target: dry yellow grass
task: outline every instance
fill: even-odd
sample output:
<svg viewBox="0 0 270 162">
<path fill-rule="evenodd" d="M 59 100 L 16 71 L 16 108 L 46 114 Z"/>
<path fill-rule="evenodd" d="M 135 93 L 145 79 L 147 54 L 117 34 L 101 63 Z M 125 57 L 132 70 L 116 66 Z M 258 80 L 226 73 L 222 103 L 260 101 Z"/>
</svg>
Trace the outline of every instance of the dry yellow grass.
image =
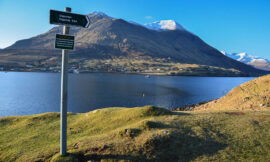
<svg viewBox="0 0 270 162">
<path fill-rule="evenodd" d="M 270 75 L 265 75 L 267 76 L 260 77 L 258 78 L 245 83 L 235 88 L 231 91 L 225 96 L 221 98 L 202 105 L 195 108 L 194 110 L 247 110 L 270 110 Z"/>
</svg>

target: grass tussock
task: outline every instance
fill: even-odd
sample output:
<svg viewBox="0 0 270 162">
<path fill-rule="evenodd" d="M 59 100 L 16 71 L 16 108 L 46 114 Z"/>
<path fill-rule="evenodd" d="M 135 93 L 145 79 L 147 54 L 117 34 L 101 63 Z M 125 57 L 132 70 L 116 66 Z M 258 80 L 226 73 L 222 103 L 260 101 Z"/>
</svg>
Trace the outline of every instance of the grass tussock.
<svg viewBox="0 0 270 162">
<path fill-rule="evenodd" d="M 59 113 L 49 113 L 36 115 L 17 117 L 8 117 L 0 118 L 0 161 L 78 161 L 99 160 L 104 161 L 108 160 L 143 161 L 229 161 L 267 161 L 270 156 L 270 111 L 246 111 L 242 112 L 236 111 L 212 112 L 172 112 L 168 110 L 151 106 L 131 108 L 109 108 L 96 110 L 86 113 L 78 114 L 68 113 L 68 148 L 69 156 L 63 158 L 59 154 Z"/>
</svg>

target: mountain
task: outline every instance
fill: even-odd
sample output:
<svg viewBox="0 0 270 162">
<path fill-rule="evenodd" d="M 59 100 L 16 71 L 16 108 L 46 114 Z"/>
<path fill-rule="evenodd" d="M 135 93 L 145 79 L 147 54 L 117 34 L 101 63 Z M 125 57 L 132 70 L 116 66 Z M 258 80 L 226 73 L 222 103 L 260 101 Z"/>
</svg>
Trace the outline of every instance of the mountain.
<svg viewBox="0 0 270 162">
<path fill-rule="evenodd" d="M 206 43 L 197 36 L 187 31 L 181 26 L 172 21 L 162 21 L 154 24 L 163 24 L 164 28 L 176 30 L 153 30 L 140 25 L 128 22 L 122 19 L 113 18 L 103 13 L 95 12 L 88 15 L 91 22 L 90 26 L 87 28 L 71 27 L 70 35 L 75 35 L 75 50 L 70 51 L 70 64 L 77 64 L 84 67 L 92 66 L 93 61 L 98 62 L 93 69 L 101 68 L 108 69 L 110 65 L 115 67 L 115 69 L 125 70 L 126 67 L 132 70 L 136 68 L 135 62 L 140 62 L 140 70 L 162 69 L 166 70 L 172 63 L 177 65 L 174 69 L 183 70 L 180 65 L 198 65 L 198 72 L 203 70 L 214 71 L 209 68 L 219 68 L 219 70 L 228 70 L 235 74 L 252 75 L 262 75 L 267 72 L 260 70 L 234 60 L 225 56 L 217 50 Z M 12 45 L 0 51 L 0 66 L 18 66 L 23 67 L 27 64 L 32 64 L 41 67 L 59 66 L 61 58 L 61 50 L 54 48 L 55 34 L 62 33 L 62 26 L 57 26 L 44 33 L 31 38 L 17 41 Z M 192 75 L 192 67 L 186 70 Z M 166 22 L 165 25 L 161 22 Z"/>
<path fill-rule="evenodd" d="M 224 51 L 221 51 L 221 53 L 231 58 L 244 63 L 252 66 L 258 69 L 269 71 L 270 71 L 270 60 L 260 57 L 256 56 L 253 56 L 249 54 L 245 53 L 228 53 Z"/>
</svg>

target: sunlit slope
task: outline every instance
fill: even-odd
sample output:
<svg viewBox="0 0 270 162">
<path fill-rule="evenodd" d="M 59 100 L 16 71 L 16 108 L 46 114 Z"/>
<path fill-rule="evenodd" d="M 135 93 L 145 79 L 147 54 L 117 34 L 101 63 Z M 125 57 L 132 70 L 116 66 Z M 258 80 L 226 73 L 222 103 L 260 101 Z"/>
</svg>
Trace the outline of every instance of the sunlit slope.
<svg viewBox="0 0 270 162">
<path fill-rule="evenodd" d="M 195 108 L 195 110 L 262 110 L 267 109 L 265 110 L 270 110 L 270 75 L 265 75 L 267 76 L 260 77 L 258 78 L 245 83 L 235 88 L 231 91 L 225 96 L 219 99 L 210 102 Z"/>
<path fill-rule="evenodd" d="M 131 62 L 138 60 L 145 62 L 146 61 L 150 61 L 158 63 L 171 63 L 192 64 L 218 67 L 228 69 L 233 69 L 237 71 L 242 75 L 256 76 L 266 74 L 267 72 L 259 70 L 225 56 L 217 50 L 209 45 L 197 36 L 185 30 L 173 30 L 163 31 L 149 30 L 143 26 L 131 23 L 122 19 L 117 19 L 102 15 L 92 13 L 88 15 L 91 22 L 90 26 L 87 28 L 72 27 L 69 34 L 75 36 L 75 50 L 69 50 L 70 61 L 77 64 L 79 63 L 83 65 L 87 63 L 87 61 L 95 59 L 102 60 L 108 59 L 113 60 L 118 59 L 122 60 L 127 59 Z M 5 66 L 24 67 L 28 64 L 33 64 L 36 66 L 56 66 L 59 64 L 61 57 L 61 51 L 54 49 L 55 34 L 62 33 L 62 26 L 57 26 L 46 32 L 28 39 L 19 40 L 12 45 L 0 51 L 0 65 Z"/>
<path fill-rule="evenodd" d="M 250 112 L 187 112 L 173 112 L 163 109 L 150 106 L 137 108 L 109 108 L 92 111 L 88 113 L 76 114 L 68 114 L 68 151 L 73 156 L 73 160 L 78 159 L 82 161 L 106 159 L 124 160 L 149 161 L 222 161 L 251 160 L 267 161 L 270 156 L 270 111 Z M 0 161 L 42 161 L 59 160 L 59 113 L 48 113 L 44 114 L 18 117 L 8 117 L 0 118 Z M 71 158 L 67 157 L 62 159 L 70 160 Z"/>
</svg>

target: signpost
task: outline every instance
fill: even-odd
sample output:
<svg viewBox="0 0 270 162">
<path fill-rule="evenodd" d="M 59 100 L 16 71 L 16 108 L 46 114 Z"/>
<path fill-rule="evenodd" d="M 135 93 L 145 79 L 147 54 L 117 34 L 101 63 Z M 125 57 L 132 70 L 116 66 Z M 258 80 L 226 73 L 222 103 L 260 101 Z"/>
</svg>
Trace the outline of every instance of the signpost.
<svg viewBox="0 0 270 162">
<path fill-rule="evenodd" d="M 57 48 L 71 50 L 75 49 L 74 48 L 74 36 L 65 35 L 57 34 L 56 33 L 55 48 Z"/>
<path fill-rule="evenodd" d="M 74 49 L 74 36 L 68 36 L 70 27 L 68 26 L 75 26 L 88 27 L 90 23 L 89 18 L 85 15 L 70 13 L 72 8 L 66 7 L 65 12 L 53 10 L 50 10 L 50 24 L 64 25 L 63 31 L 63 35 L 59 34 L 56 34 L 55 47 L 55 48 L 59 48 L 62 49 L 62 57 L 61 78 L 61 104 L 60 125 L 60 154 L 64 157 L 67 153 L 67 104 L 68 90 L 67 92 L 68 84 L 68 50 L 70 50 Z"/>
<path fill-rule="evenodd" d="M 50 24 L 65 25 L 76 26 L 83 27 L 87 28 L 89 26 L 90 22 L 90 21 L 87 15 L 83 15 L 71 13 L 66 11 L 67 12 L 58 11 L 54 10 L 50 10 Z"/>
</svg>

